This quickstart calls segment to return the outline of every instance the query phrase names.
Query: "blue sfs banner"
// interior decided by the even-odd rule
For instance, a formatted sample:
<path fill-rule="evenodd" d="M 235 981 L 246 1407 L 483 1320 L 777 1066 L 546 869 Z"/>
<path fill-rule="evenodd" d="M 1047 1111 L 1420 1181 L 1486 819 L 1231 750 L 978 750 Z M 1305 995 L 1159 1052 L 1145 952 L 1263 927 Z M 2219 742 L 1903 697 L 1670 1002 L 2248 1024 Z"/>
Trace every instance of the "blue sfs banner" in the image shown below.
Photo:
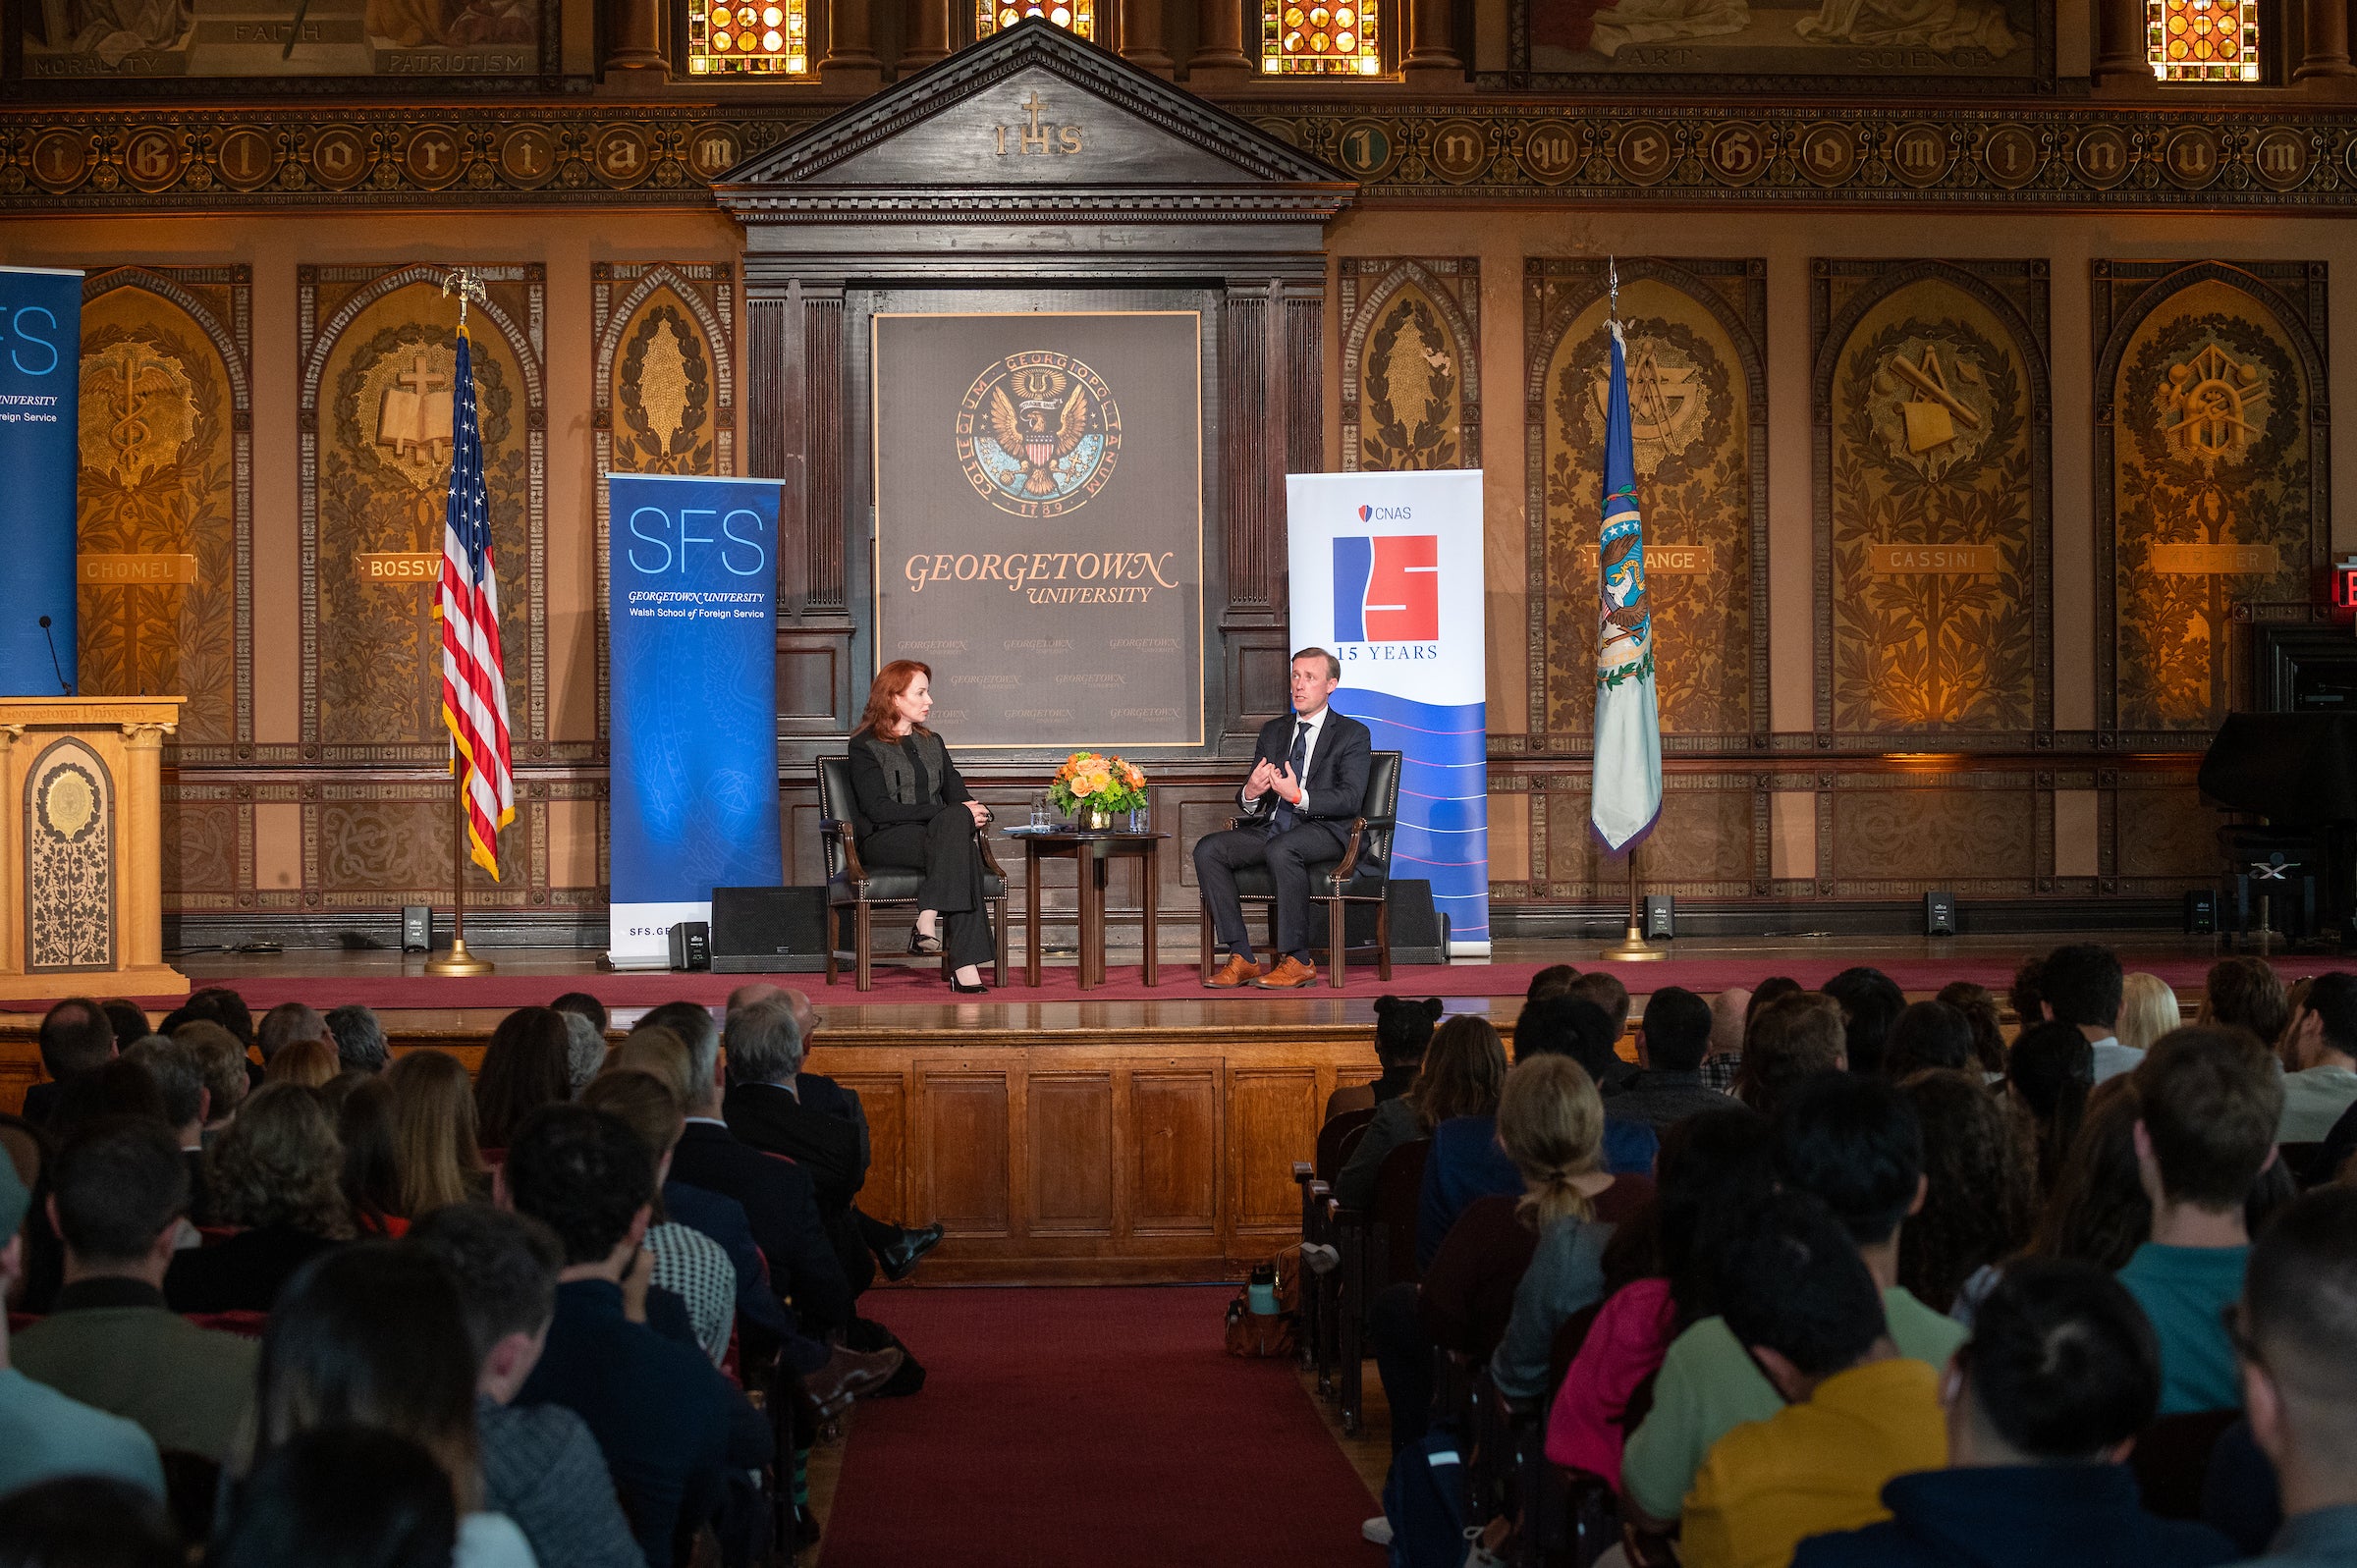
<path fill-rule="evenodd" d="M 0 267 L 0 470 L 9 492 L 0 514 L 0 695 L 55 695 L 76 690 L 77 612 L 76 604 L 79 349 L 82 272 Z"/>
<path fill-rule="evenodd" d="M 708 920 L 715 887 L 775 886 L 782 880 L 775 697 L 775 592 L 780 487 L 779 481 L 613 474 L 609 483 L 610 876 L 610 958 L 619 967 L 665 967 L 673 923 Z"/>
<path fill-rule="evenodd" d="M 1326 645 L 1343 661 L 1343 680 L 1331 706 L 1370 726 L 1375 748 L 1401 751 L 1403 771 L 1391 876 L 1430 880 L 1436 906 L 1449 917 L 1452 952 L 1484 955 L 1489 949 L 1482 474 L 1477 470 L 1288 475 L 1291 636 L 1294 646 Z"/>

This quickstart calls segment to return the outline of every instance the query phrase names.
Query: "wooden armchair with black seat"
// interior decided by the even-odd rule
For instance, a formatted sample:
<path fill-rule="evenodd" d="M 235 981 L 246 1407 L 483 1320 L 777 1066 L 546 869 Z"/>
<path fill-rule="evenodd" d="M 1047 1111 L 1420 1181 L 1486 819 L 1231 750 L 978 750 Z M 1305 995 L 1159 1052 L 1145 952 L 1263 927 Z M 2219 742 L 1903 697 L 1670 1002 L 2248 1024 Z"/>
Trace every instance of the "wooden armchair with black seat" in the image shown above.
<path fill-rule="evenodd" d="M 914 868 L 865 866 L 859 857 L 849 756 L 816 758 L 822 835 L 828 875 L 829 930 L 824 982 L 837 984 L 839 962 L 848 957 L 854 963 L 856 991 L 872 990 L 873 913 L 877 908 L 914 908 L 925 873 Z M 993 984 L 1003 989 L 1007 985 L 1009 938 L 1006 916 L 1007 880 L 985 833 L 978 840 L 984 868 L 984 893 L 995 942 Z M 946 949 L 941 958 L 942 979 L 947 983 L 953 970 Z M 842 939 L 847 922 L 852 939 L 847 948 Z"/>
<path fill-rule="evenodd" d="M 1352 820 L 1348 840 L 1335 859 L 1308 866 L 1312 901 L 1327 907 L 1326 958 L 1331 988 L 1343 988 L 1348 954 L 1375 955 L 1381 980 L 1393 979 L 1388 894 L 1389 871 L 1402 768 L 1400 751 L 1371 751 L 1367 783 L 1359 815 Z M 1275 947 L 1275 890 L 1266 865 L 1237 866 L 1233 873 L 1240 904 L 1263 904 L 1269 911 L 1271 948 Z M 1351 947 L 1346 941 L 1346 911 L 1352 905 L 1372 905 L 1376 911 L 1374 941 Z M 1200 909 L 1199 964 L 1201 978 L 1208 983 L 1215 969 L 1214 921 L 1207 902 Z M 1245 827 L 1250 819 L 1237 817 L 1224 824 L 1231 829 Z"/>

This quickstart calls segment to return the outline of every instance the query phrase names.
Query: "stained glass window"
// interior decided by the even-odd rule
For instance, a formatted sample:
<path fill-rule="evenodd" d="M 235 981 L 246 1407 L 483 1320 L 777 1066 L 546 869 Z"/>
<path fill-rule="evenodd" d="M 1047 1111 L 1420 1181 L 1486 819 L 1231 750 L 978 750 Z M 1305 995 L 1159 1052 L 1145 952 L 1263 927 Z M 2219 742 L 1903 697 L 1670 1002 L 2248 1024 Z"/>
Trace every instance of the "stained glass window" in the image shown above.
<path fill-rule="evenodd" d="M 808 0 L 686 0 L 688 72 L 697 76 L 806 76 L 810 75 Z"/>
<path fill-rule="evenodd" d="M 2258 81 L 2262 77 L 2260 0 L 2147 0 L 2149 61 L 2157 78 L 2165 81 Z"/>
<path fill-rule="evenodd" d="M 1330 75 L 1376 76 L 1383 74 L 1380 24 L 1380 0 L 1262 0 L 1261 70 L 1268 75 Z"/>
<path fill-rule="evenodd" d="M 1056 26 L 1093 41 L 1097 0 L 975 0 L 976 38 L 986 37 L 1026 18 L 1044 17 Z"/>

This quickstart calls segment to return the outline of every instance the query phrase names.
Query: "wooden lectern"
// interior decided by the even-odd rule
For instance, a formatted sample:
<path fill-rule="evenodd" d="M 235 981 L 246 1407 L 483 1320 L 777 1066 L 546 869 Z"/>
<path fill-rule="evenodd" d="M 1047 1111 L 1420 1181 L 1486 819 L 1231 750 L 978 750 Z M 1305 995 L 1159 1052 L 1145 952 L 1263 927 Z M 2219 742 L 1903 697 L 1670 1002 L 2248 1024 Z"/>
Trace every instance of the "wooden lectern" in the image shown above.
<path fill-rule="evenodd" d="M 139 997 L 186 996 L 191 982 L 162 961 L 160 746 L 176 726 L 182 697 L 41 697 L 0 696 L 0 1000 L 44 999 L 82 993 Z"/>

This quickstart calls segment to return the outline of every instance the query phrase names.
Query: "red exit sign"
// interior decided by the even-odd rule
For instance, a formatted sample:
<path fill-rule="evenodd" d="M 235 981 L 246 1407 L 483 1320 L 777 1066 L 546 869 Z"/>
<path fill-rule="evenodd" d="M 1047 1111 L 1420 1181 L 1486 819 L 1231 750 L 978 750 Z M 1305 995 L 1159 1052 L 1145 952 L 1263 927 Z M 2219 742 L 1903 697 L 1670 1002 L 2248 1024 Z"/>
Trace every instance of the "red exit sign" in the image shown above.
<path fill-rule="evenodd" d="M 2330 602 L 2336 619 L 2350 619 L 2357 616 L 2357 558 L 2334 565 L 2330 569 Z"/>

